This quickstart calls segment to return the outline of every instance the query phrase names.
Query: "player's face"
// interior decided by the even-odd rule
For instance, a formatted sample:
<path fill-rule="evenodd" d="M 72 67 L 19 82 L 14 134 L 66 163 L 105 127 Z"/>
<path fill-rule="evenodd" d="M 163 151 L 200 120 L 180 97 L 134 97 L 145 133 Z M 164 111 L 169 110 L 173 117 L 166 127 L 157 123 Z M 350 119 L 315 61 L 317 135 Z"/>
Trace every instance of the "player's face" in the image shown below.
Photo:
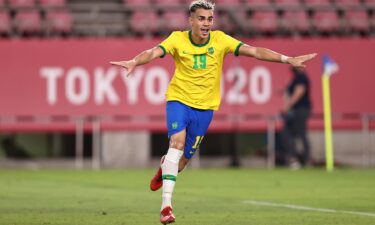
<path fill-rule="evenodd" d="M 213 10 L 200 9 L 196 9 L 195 13 L 192 13 L 189 19 L 191 27 L 192 27 L 192 33 L 194 37 L 199 38 L 203 40 L 206 40 L 213 25 Z"/>

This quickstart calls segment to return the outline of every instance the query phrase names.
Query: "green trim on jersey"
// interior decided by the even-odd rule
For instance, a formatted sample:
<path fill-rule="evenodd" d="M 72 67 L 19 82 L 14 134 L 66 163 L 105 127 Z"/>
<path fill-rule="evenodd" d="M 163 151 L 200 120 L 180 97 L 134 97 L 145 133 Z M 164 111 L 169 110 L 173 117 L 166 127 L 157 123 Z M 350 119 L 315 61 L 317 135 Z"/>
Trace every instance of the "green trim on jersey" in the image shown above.
<path fill-rule="evenodd" d="M 176 176 L 167 174 L 163 175 L 162 174 L 162 179 L 165 180 L 169 180 L 176 181 Z"/>
<path fill-rule="evenodd" d="M 237 56 L 239 55 L 239 48 L 243 45 L 242 41 L 241 43 L 239 43 L 235 50 L 234 55 Z"/>
<path fill-rule="evenodd" d="M 187 30 L 185 31 L 173 31 L 169 37 L 159 44 L 165 48 L 167 54 L 172 54 L 175 65 L 175 71 L 173 76 L 170 81 L 166 94 L 166 101 L 179 101 L 191 107 L 204 110 L 210 109 L 217 110 L 220 104 L 220 78 L 222 73 L 223 61 L 227 54 L 234 55 L 236 49 L 241 42 L 221 31 L 210 31 L 209 40 L 205 46 L 201 47 L 193 44 L 189 37 L 189 33 L 192 38 L 192 31 Z"/>
<path fill-rule="evenodd" d="M 198 47 L 202 47 L 208 44 L 210 40 L 210 32 L 208 38 L 208 39 L 205 43 L 201 44 L 198 44 L 194 43 L 193 39 L 192 38 L 192 32 L 190 29 L 189 33 L 189 37 L 190 41 L 193 45 Z"/>
<path fill-rule="evenodd" d="M 160 47 L 163 51 L 163 55 L 159 57 L 162 58 L 166 55 L 166 49 L 161 45 L 157 46 Z"/>

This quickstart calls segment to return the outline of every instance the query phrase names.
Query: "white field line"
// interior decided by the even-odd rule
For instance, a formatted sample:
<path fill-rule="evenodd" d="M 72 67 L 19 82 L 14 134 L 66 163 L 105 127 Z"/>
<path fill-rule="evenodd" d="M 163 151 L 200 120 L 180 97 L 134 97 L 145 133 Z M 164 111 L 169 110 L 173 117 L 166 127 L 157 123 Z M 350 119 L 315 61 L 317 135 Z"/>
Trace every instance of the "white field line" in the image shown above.
<path fill-rule="evenodd" d="M 306 206 L 287 204 L 277 203 L 261 201 L 247 200 L 242 202 L 245 204 L 248 204 L 260 206 L 264 206 L 281 208 L 285 208 L 298 210 L 313 211 L 328 213 L 336 213 L 349 214 L 363 216 L 375 217 L 375 213 L 362 212 L 356 211 L 336 210 L 336 209 L 316 208 Z"/>

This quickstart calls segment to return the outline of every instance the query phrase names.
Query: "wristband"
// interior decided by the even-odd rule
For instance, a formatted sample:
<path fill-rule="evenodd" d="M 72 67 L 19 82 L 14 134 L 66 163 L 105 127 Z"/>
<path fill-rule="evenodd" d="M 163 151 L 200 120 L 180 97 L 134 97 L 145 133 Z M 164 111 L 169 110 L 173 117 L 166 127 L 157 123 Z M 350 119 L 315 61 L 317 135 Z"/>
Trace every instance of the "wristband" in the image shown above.
<path fill-rule="evenodd" d="M 288 61 L 286 61 L 290 58 L 288 56 L 282 55 L 281 56 L 281 62 L 284 63 L 288 63 Z"/>

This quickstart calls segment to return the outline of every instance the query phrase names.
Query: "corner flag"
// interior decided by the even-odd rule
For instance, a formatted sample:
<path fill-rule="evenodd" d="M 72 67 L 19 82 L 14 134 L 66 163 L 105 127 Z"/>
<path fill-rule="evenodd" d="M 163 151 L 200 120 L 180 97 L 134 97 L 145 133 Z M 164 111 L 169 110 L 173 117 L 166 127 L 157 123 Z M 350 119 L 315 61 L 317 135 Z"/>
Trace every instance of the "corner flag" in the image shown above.
<path fill-rule="evenodd" d="M 338 71 L 339 67 L 338 66 L 328 55 L 324 55 L 322 59 L 323 63 L 323 75 L 325 75 L 329 76 Z"/>
<path fill-rule="evenodd" d="M 325 141 L 326 163 L 326 168 L 329 172 L 333 171 L 334 167 L 334 156 L 333 152 L 332 133 L 331 109 L 330 94 L 330 85 L 329 80 L 330 76 L 338 71 L 339 67 L 329 56 L 325 55 L 322 59 L 323 65 L 322 85 L 323 95 L 324 120 L 325 134 Z"/>

